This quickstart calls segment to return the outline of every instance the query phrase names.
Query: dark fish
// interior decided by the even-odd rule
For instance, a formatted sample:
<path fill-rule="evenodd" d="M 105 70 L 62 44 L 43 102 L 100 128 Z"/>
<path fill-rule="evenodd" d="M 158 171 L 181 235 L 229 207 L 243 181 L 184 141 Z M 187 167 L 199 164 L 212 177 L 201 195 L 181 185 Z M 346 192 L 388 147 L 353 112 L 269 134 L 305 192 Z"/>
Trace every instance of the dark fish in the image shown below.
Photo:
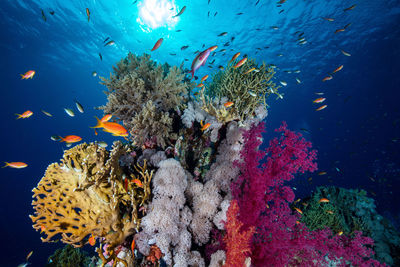
<path fill-rule="evenodd" d="M 224 45 L 225 47 L 230 45 L 229 41 L 228 43 L 227 41 Z"/>
<path fill-rule="evenodd" d="M 103 58 L 102 57 L 101 53 L 99 53 L 100 60 L 102 61 Z"/>
<path fill-rule="evenodd" d="M 185 58 L 184 61 L 189 61 L 189 59 Z"/>
<path fill-rule="evenodd" d="M 112 40 L 110 41 L 109 41 L 103 46 L 110 46 L 115 44 L 116 43 Z"/>
<path fill-rule="evenodd" d="M 179 29 L 177 30 L 175 31 L 177 32 L 181 32 L 183 30 Z"/>
<path fill-rule="evenodd" d="M 213 51 L 212 56 L 215 56 L 216 54 L 216 52 L 214 52 Z"/>
<path fill-rule="evenodd" d="M 222 36 L 226 36 L 227 34 L 227 32 L 223 32 L 218 35 L 220 38 Z"/>
<path fill-rule="evenodd" d="M 52 10 L 48 12 L 52 15 L 53 15 L 56 13 Z"/>
<path fill-rule="evenodd" d="M 214 59 L 208 64 L 213 64 L 215 61 L 215 59 Z"/>
<path fill-rule="evenodd" d="M 184 6 L 179 12 L 177 15 L 173 16 L 173 18 L 176 17 L 180 16 L 181 15 L 182 15 L 186 8 L 186 6 Z"/>
<path fill-rule="evenodd" d="M 258 1 L 255 3 L 255 7 L 260 1 L 261 0 L 256 0 Z"/>
<path fill-rule="evenodd" d="M 173 53 L 170 53 L 171 56 L 175 56 L 177 54 Z"/>
<path fill-rule="evenodd" d="M 244 13 L 241 12 L 239 13 L 235 14 L 237 15 L 242 15 Z"/>
<path fill-rule="evenodd" d="M 304 128 L 300 128 L 300 130 L 310 134 L 310 131 Z"/>
<path fill-rule="evenodd" d="M 234 35 L 232 38 L 231 36 L 231 41 L 232 43 L 235 39 Z"/>
<path fill-rule="evenodd" d="M 197 50 L 193 53 L 196 54 L 200 52 L 201 51 Z"/>
<path fill-rule="evenodd" d="M 203 44 L 202 47 L 203 49 L 205 46 L 205 44 Z"/>
<path fill-rule="evenodd" d="M 224 67 L 221 65 L 220 65 L 217 67 L 221 70 L 224 70 Z"/>
<path fill-rule="evenodd" d="M 301 32 L 298 36 L 299 38 L 303 36 L 304 34 L 304 32 Z"/>
<path fill-rule="evenodd" d="M 137 2 L 137 0 L 136 0 L 131 4 L 136 4 Z"/>
<path fill-rule="evenodd" d="M 220 52 L 226 52 L 226 49 L 221 49 Z"/>
<path fill-rule="evenodd" d="M 208 11 L 208 18 L 210 14 L 210 11 Z"/>
<path fill-rule="evenodd" d="M 182 45 L 181 50 L 184 50 L 188 48 L 190 46 L 186 45 L 184 46 L 183 47 Z"/>
<path fill-rule="evenodd" d="M 283 9 L 277 14 L 282 14 L 280 13 L 284 12 L 284 9 Z"/>
<path fill-rule="evenodd" d="M 255 49 L 260 50 L 262 49 L 258 47 Z"/>
<path fill-rule="evenodd" d="M 43 10 L 44 9 L 41 9 L 42 17 L 45 22 L 47 21 L 45 14 Z"/>
<path fill-rule="evenodd" d="M 197 80 L 198 78 L 198 76 L 194 76 L 194 79 Z"/>
<path fill-rule="evenodd" d="M 345 29 L 351 25 L 353 23 L 350 23 L 346 24 L 343 28 Z"/>
<path fill-rule="evenodd" d="M 260 28 L 256 28 L 255 30 L 260 31 L 261 29 Z"/>
<path fill-rule="evenodd" d="M 355 4 L 343 10 L 344 11 L 348 11 L 353 9 L 357 6 Z"/>
<path fill-rule="evenodd" d="M 210 4 L 210 0 L 208 0 L 208 4 Z"/>
<path fill-rule="evenodd" d="M 268 49 L 269 47 L 270 46 L 265 46 L 264 49 Z"/>
<path fill-rule="evenodd" d="M 214 17 L 219 13 L 217 12 L 215 12 Z"/>
<path fill-rule="evenodd" d="M 108 37 L 102 42 L 104 43 L 110 39 L 110 37 Z"/>
<path fill-rule="evenodd" d="M 276 26 L 271 26 L 272 29 L 276 30 L 280 29 Z"/>

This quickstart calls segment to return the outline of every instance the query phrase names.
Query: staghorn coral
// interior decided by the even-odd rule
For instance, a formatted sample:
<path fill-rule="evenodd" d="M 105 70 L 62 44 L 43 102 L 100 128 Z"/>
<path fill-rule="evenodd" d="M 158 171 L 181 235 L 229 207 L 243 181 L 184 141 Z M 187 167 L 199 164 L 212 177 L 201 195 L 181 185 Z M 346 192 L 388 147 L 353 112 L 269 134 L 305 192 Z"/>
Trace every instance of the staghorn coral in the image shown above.
<path fill-rule="evenodd" d="M 60 266 L 71 267 L 80 267 L 89 266 L 90 262 L 92 261 L 87 252 L 74 247 L 70 245 L 67 245 L 62 248 L 56 250 L 53 255 L 52 255 L 48 258 L 48 262 L 45 267 L 56 267 Z"/>
<path fill-rule="evenodd" d="M 91 234 L 103 244 L 108 244 L 110 257 L 103 264 L 113 260 L 123 262 L 117 258 L 113 251 L 116 246 L 124 242 L 125 238 L 137 231 L 140 223 L 137 212 L 137 206 L 148 198 L 151 177 L 152 173 L 146 170 L 146 165 L 136 167 L 143 184 L 143 189 L 129 190 L 124 189 L 123 180 L 124 175 L 119 165 L 119 157 L 128 152 L 127 147 L 123 146 L 121 142 L 115 142 L 110 152 L 96 144 L 81 144 L 65 151 L 61 163 L 54 163 L 49 165 L 44 176 L 33 190 L 33 199 L 32 204 L 35 210 L 35 214 L 30 216 L 33 222 L 33 228 L 44 232 L 47 236 L 42 238 L 42 242 L 51 242 L 61 235 L 61 241 L 76 247 L 81 247 L 87 243 L 86 238 Z"/>
<path fill-rule="evenodd" d="M 253 59 L 248 61 L 241 67 L 236 69 L 233 67 L 235 63 L 229 64 L 224 71 L 219 71 L 213 78 L 213 82 L 205 89 L 200 92 L 200 100 L 202 103 L 202 109 L 211 115 L 217 118 L 221 122 L 227 122 L 233 120 L 243 121 L 247 118 L 255 117 L 256 109 L 260 106 L 267 106 L 266 100 L 270 94 L 275 94 L 281 97 L 278 91 L 279 87 L 271 80 L 275 73 L 274 69 L 268 66 L 264 63 L 258 67 Z M 231 101 L 235 104 L 230 108 L 226 108 L 222 105 L 227 101 Z M 256 70 L 246 74 L 243 74 L 252 68 L 256 68 Z"/>

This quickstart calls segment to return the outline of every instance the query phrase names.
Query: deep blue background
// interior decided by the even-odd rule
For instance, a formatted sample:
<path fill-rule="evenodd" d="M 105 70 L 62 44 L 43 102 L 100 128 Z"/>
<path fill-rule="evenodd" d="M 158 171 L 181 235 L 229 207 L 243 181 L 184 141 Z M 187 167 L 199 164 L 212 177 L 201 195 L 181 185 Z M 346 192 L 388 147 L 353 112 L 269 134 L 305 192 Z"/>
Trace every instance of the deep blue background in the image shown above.
<path fill-rule="evenodd" d="M 176 1 L 177 9 L 188 6 L 174 27 L 162 27 L 150 30 L 137 22 L 138 12 L 144 1 L 134 4 L 130 1 L 41 1 L 3 0 L 0 5 L 0 67 L 1 93 L 0 102 L 1 126 L 0 139 L 2 143 L 0 161 L 23 161 L 30 165 L 24 169 L 0 169 L 0 192 L 1 266 L 15 266 L 22 262 L 29 251 L 35 250 L 31 260 L 34 266 L 42 266 L 59 244 L 41 243 L 39 234 L 31 228 L 31 192 L 45 172 L 47 165 L 60 159 L 65 146 L 50 140 L 51 135 L 78 134 L 86 141 L 103 140 L 110 143 L 115 139 L 104 133 L 95 136 L 89 127 L 95 124 L 94 115 L 102 116 L 101 112 L 93 109 L 107 102 L 98 78 L 90 75 L 95 69 L 101 76 L 108 76 L 112 66 L 130 51 L 140 54 L 148 52 L 160 37 L 164 38 L 163 45 L 151 55 L 156 61 L 179 65 L 186 57 L 185 67 L 189 68 L 195 51 L 217 44 L 219 48 L 212 68 L 203 67 L 196 75 L 214 74 L 218 65 L 225 65 L 235 52 L 240 52 L 256 59 L 278 65 L 275 82 L 286 81 L 288 86 L 280 89 L 284 94 L 284 100 L 270 99 L 266 139 L 271 136 L 282 120 L 287 120 L 290 129 L 308 129 L 303 134 L 319 150 L 318 163 L 320 170 L 328 172 L 326 176 L 304 175 L 293 182 L 298 196 L 306 196 L 318 185 L 335 185 L 350 188 L 364 188 L 376 199 L 379 213 L 390 217 L 398 226 L 400 214 L 400 112 L 399 107 L 400 91 L 400 2 L 375 0 L 363 1 L 288 1 L 280 7 L 270 1 L 239 1 L 218 1 L 214 0 Z M 324 92 L 329 107 L 316 113 L 312 100 L 318 97 L 314 92 Z M 29 108 L 35 114 L 27 120 L 15 120 L 15 113 L 21 113 Z M 342 64 L 345 68 L 334 75 L 333 81 L 321 82 L 322 78 Z M 33 80 L 20 80 L 20 74 L 32 69 L 37 72 Z M 309 43 L 301 46 L 297 44 L 296 30 L 302 32 Z M 86 113 L 80 114 L 74 106 L 74 98 L 84 105 Z M 116 46 L 104 47 L 103 41 L 108 35 L 116 42 Z M 73 119 L 63 112 L 64 107 L 74 108 L 76 115 Z M 353 23 L 343 32 L 334 35 L 335 30 L 349 23 Z M 86 21 L 85 7 L 91 9 L 91 22 Z M 53 114 L 51 119 L 41 113 L 41 108 Z M 323 20 L 320 16 L 336 18 L 333 22 Z M 342 11 L 353 4 L 358 4 L 354 10 Z M 339 49 L 352 53 L 350 57 L 344 56 Z M 301 69 L 298 74 L 283 71 Z M 42 8 L 47 18 L 46 23 L 41 16 Z M 99 60 L 98 52 L 103 54 L 103 61 Z M 301 80 L 301 84 L 295 83 L 296 76 Z M 49 14 L 50 9 L 56 11 L 54 16 Z M 189 45 L 188 49 L 180 50 L 183 45 Z M 228 36 L 216 36 L 226 31 Z M 222 47 L 229 40 L 230 46 Z M 227 48 L 226 54 L 219 51 Z"/>

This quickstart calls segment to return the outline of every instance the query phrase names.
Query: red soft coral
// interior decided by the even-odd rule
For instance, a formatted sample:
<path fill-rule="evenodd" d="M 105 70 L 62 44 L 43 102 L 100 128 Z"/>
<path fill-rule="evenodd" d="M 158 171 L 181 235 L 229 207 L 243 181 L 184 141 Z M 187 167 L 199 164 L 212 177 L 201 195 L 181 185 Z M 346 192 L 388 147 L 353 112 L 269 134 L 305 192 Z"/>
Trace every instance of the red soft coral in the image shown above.
<path fill-rule="evenodd" d="M 239 207 L 236 201 L 232 201 L 227 212 L 227 221 L 225 224 L 226 234 L 224 237 L 224 241 L 226 245 L 226 261 L 224 266 L 235 267 L 243 267 L 246 258 L 250 253 L 250 243 L 252 238 L 255 231 L 255 227 L 252 227 L 246 230 L 242 230 L 243 223 L 238 219 Z"/>

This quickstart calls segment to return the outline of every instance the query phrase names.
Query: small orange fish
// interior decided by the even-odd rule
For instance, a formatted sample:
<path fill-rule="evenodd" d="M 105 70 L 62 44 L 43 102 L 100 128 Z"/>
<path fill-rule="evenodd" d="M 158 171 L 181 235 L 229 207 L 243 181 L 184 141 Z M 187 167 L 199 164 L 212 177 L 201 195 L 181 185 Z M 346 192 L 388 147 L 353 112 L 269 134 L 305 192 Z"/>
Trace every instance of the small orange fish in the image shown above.
<path fill-rule="evenodd" d="M 96 242 L 96 238 L 92 235 L 90 236 L 88 241 L 91 246 L 94 246 Z"/>
<path fill-rule="evenodd" d="M 30 251 L 28 255 L 26 257 L 26 261 L 28 261 L 31 256 L 32 256 L 33 252 L 34 251 Z"/>
<path fill-rule="evenodd" d="M 86 9 L 86 13 L 88 18 L 88 23 L 90 20 L 90 11 L 87 7 Z"/>
<path fill-rule="evenodd" d="M 136 178 L 131 181 L 134 183 L 139 187 L 143 187 L 143 185 L 141 181 L 138 179 Z"/>
<path fill-rule="evenodd" d="M 234 105 L 234 103 L 230 101 L 229 101 L 225 103 L 224 102 L 224 107 L 228 108 Z"/>
<path fill-rule="evenodd" d="M 94 131 L 94 132 L 97 137 L 98 134 L 96 130 L 95 128 Z"/>
<path fill-rule="evenodd" d="M 163 41 L 163 38 L 160 38 L 155 44 L 151 50 L 152 51 L 153 51 L 159 48 L 161 45 Z"/>
<path fill-rule="evenodd" d="M 42 234 L 46 229 L 44 225 L 42 225 L 40 226 L 41 232 Z"/>
<path fill-rule="evenodd" d="M 303 214 L 303 212 L 298 208 L 296 207 L 294 208 L 298 213 Z"/>
<path fill-rule="evenodd" d="M 218 47 L 219 46 L 215 45 L 211 47 L 210 46 L 209 50 L 212 51 L 216 50 Z"/>
<path fill-rule="evenodd" d="M 341 28 L 343 29 L 338 29 L 334 32 L 335 34 L 341 32 L 345 31 L 345 29 Z"/>
<path fill-rule="evenodd" d="M 329 214 L 333 214 L 335 213 L 331 210 L 330 210 L 325 211 Z"/>
<path fill-rule="evenodd" d="M 205 85 L 203 83 L 199 83 L 196 87 L 203 87 Z"/>
<path fill-rule="evenodd" d="M 244 73 L 242 74 L 244 75 L 256 70 L 257 69 L 253 67 L 253 68 L 250 69 Z"/>
<path fill-rule="evenodd" d="M 112 117 L 112 115 L 110 114 L 106 114 L 106 115 L 102 117 L 101 122 L 105 122 L 109 121 Z"/>
<path fill-rule="evenodd" d="M 95 117 L 97 121 L 97 125 L 90 128 L 103 128 L 103 131 L 110 133 L 114 136 L 120 136 L 125 137 L 129 135 L 126 129 L 121 125 L 115 122 L 103 122 L 96 117 Z"/>
<path fill-rule="evenodd" d="M 348 11 L 354 9 L 356 6 L 356 4 L 353 5 L 349 7 L 344 9 L 343 11 Z"/>
<path fill-rule="evenodd" d="M 301 199 L 299 198 L 295 201 L 293 202 L 296 203 L 297 203 L 301 201 Z"/>
<path fill-rule="evenodd" d="M 335 20 L 333 18 L 329 18 L 323 17 L 323 19 L 331 22 Z"/>
<path fill-rule="evenodd" d="M 334 77 L 330 75 L 324 78 L 323 79 L 322 81 L 324 82 L 330 80 L 334 79 L 332 78 Z"/>
<path fill-rule="evenodd" d="M 313 101 L 313 103 L 321 103 L 325 101 L 327 99 L 322 97 L 320 98 L 318 98 Z"/>
<path fill-rule="evenodd" d="M 60 135 L 60 142 L 67 142 L 65 143 L 70 144 L 78 142 L 82 140 L 83 139 L 79 136 L 75 135 L 68 135 L 64 137 L 61 137 Z"/>
<path fill-rule="evenodd" d="M 320 111 L 326 108 L 327 106 L 328 105 L 324 105 L 316 109 L 316 111 Z"/>
<path fill-rule="evenodd" d="M 210 127 L 212 125 L 209 123 L 207 123 L 203 125 L 202 121 L 201 123 L 201 127 L 202 125 L 201 130 L 204 131 Z"/>
<path fill-rule="evenodd" d="M 341 65 L 335 69 L 332 73 L 332 74 L 337 72 L 343 69 L 343 65 Z"/>
<path fill-rule="evenodd" d="M 322 171 L 317 174 L 321 176 L 322 175 L 326 175 L 328 173 L 324 171 Z"/>
<path fill-rule="evenodd" d="M 329 199 L 325 198 L 321 198 L 319 201 L 319 203 L 328 203 L 329 201 Z"/>
<path fill-rule="evenodd" d="M 22 162 L 5 162 L 5 166 L 1 167 L 3 168 L 8 167 L 15 168 L 19 169 L 24 168 L 28 166 L 26 163 Z"/>
<path fill-rule="evenodd" d="M 20 74 L 22 78 L 20 79 L 30 79 L 28 78 L 32 79 L 35 74 L 35 71 L 34 70 L 30 70 L 28 71 L 24 74 Z"/>
<path fill-rule="evenodd" d="M 134 253 L 135 241 L 133 238 L 131 245 L 131 246 L 132 255 L 136 255 Z"/>
<path fill-rule="evenodd" d="M 206 75 L 204 76 L 203 76 L 200 82 L 201 83 L 206 80 L 209 76 L 210 75 Z"/>
<path fill-rule="evenodd" d="M 234 66 L 235 69 L 241 66 L 247 61 L 247 57 L 246 57 L 242 59 Z"/>
<path fill-rule="evenodd" d="M 20 119 L 21 118 L 25 119 L 28 118 L 33 115 L 33 112 L 29 110 L 26 111 L 21 114 L 16 114 L 18 113 L 14 114 L 18 116 L 17 117 L 16 119 Z"/>
<path fill-rule="evenodd" d="M 240 53 L 241 52 L 236 52 L 238 53 L 234 54 L 230 61 L 231 62 L 235 60 L 239 57 Z"/>
<path fill-rule="evenodd" d="M 300 221 L 297 220 L 296 223 L 297 225 L 300 224 Z"/>
<path fill-rule="evenodd" d="M 343 235 L 343 231 L 339 231 L 338 234 L 339 236 Z"/>

